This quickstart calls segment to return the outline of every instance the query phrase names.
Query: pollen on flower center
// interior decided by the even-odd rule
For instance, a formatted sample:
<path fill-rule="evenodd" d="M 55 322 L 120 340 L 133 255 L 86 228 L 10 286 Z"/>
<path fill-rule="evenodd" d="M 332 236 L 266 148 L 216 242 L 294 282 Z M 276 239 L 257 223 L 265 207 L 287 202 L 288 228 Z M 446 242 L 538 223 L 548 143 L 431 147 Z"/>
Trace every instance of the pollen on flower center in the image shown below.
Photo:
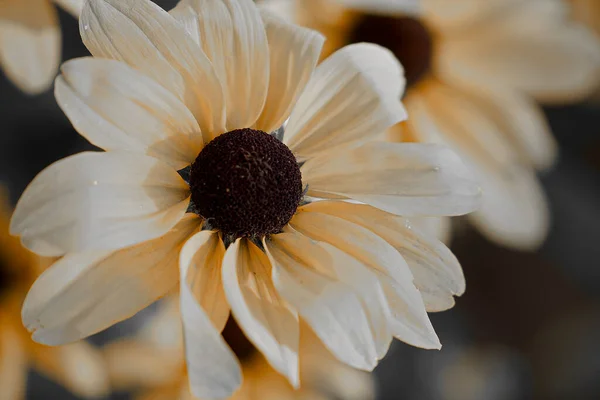
<path fill-rule="evenodd" d="M 259 237 L 280 232 L 293 216 L 302 197 L 302 181 L 299 167 L 293 154 L 287 146 L 265 132 L 251 129 L 239 129 L 222 134 L 206 145 L 191 166 L 190 175 L 190 185 L 195 211 L 210 222 L 213 228 L 220 230 L 224 235 L 236 237 Z"/>
<path fill-rule="evenodd" d="M 349 35 L 350 43 L 367 42 L 376 43 L 391 50 L 403 65 L 408 86 L 414 85 L 428 72 L 432 64 L 433 48 L 433 38 L 428 28 L 415 18 L 407 17 L 392 17 L 366 14 L 361 16 L 355 24 Z"/>

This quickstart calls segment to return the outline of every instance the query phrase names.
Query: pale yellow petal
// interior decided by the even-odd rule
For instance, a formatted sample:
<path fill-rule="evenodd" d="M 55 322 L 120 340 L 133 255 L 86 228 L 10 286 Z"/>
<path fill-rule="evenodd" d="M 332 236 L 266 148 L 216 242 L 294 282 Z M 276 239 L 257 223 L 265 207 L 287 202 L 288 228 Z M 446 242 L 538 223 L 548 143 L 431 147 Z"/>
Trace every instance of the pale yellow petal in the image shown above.
<path fill-rule="evenodd" d="M 0 398 L 8 400 L 24 400 L 26 391 L 27 367 L 27 357 L 24 345 L 21 340 L 17 331 L 4 319 L 4 315 L 0 315 L 0 321 L 2 324 L 0 330 Z"/>
<path fill-rule="evenodd" d="M 46 0 L 29 0 L 28 2 L 20 1 L 3 1 L 0 5 L 0 65 L 6 74 L 20 89 L 29 94 L 37 94 L 49 88 L 56 74 L 60 60 L 61 36 L 57 13 L 52 4 Z"/>
<path fill-rule="evenodd" d="M 59 256 L 69 252 L 118 249 L 158 237 L 169 231 L 183 216 L 189 203 L 189 187 L 175 170 L 155 158 L 128 152 L 108 152 L 104 153 L 84 152 L 61 160 L 44 169 L 28 186 L 17 204 L 11 223 L 11 234 L 20 235 L 25 247 L 41 255 L 50 256 Z"/>
<path fill-rule="evenodd" d="M 204 135 L 216 132 L 221 133 L 225 132 L 225 107 L 223 91 L 213 66 L 200 47 L 186 32 L 176 20 L 160 7 L 148 0 L 90 0 L 85 3 L 80 19 L 80 31 L 85 45 L 95 57 L 109 58 L 122 61 L 146 74 L 179 97 L 196 117 Z"/>
<path fill-rule="evenodd" d="M 335 53 L 318 66 L 300 97 L 287 125 L 284 141 L 299 159 L 306 159 L 327 151 L 336 146 L 365 142 L 382 133 L 388 128 L 406 118 L 406 113 L 399 99 L 404 91 L 405 81 L 401 65 L 388 49 L 372 44 L 362 43 L 348 46 Z"/>
<path fill-rule="evenodd" d="M 192 114 L 180 100 L 156 82 L 121 62 L 103 59 L 82 58 L 64 63 L 55 86 L 55 93 L 58 104 L 69 118 L 76 130 L 93 144 L 105 150 L 123 150 L 149 155 L 159 159 L 180 170 L 193 162 L 202 148 L 203 142 L 199 126 Z"/>
<path fill-rule="evenodd" d="M 299 327 L 297 313 L 278 293 L 271 280 L 271 273 L 272 267 L 269 258 L 255 245 L 247 239 L 239 239 L 228 248 L 223 261 L 223 282 L 227 298 L 231 306 L 232 313 L 240 327 L 248 338 L 264 355 L 272 366 L 287 378 L 294 387 L 299 387 L 298 347 L 299 343 Z"/>
<path fill-rule="evenodd" d="M 59 5 L 73 16 L 78 19 L 83 7 L 85 0 L 52 0 Z"/>
<path fill-rule="evenodd" d="M 65 256 L 44 272 L 33 285 L 24 302 L 22 314 L 24 324 L 33 334 L 33 340 L 48 345 L 59 345 L 75 341 L 93 334 L 133 315 L 176 287 L 178 277 L 177 270 L 177 262 L 178 254 L 185 241 L 199 226 L 198 216 L 189 215 L 162 237 L 116 252 L 101 251 L 82 253 L 72 253 Z"/>

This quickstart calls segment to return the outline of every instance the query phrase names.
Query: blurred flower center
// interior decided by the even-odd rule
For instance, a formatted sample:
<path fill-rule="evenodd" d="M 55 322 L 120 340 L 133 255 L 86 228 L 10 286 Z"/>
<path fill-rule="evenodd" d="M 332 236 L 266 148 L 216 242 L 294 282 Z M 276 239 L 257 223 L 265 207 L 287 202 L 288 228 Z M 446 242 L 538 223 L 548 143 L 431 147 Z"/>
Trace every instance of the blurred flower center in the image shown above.
<path fill-rule="evenodd" d="M 225 235 L 233 238 L 244 237 L 259 237 L 280 232 L 293 216 L 302 196 L 302 181 L 299 167 L 293 154 L 286 145 L 265 132 L 248 128 L 231 131 L 221 135 L 206 145 L 191 166 L 189 181 L 192 195 L 193 206 L 198 214 L 206 219 L 214 229 L 218 229 Z"/>
<path fill-rule="evenodd" d="M 408 17 L 394 17 L 365 14 L 360 16 L 351 30 L 349 36 L 350 43 L 369 42 L 378 44 L 391 50 L 404 66 L 408 86 L 413 85 L 426 75 L 432 65 L 433 39 L 431 33 L 419 20 Z"/>
<path fill-rule="evenodd" d="M 11 285 L 12 281 L 14 281 L 14 277 L 10 272 L 8 269 L 6 264 L 4 258 L 0 256 L 0 298 L 4 293 Z"/>
<path fill-rule="evenodd" d="M 254 346 L 247 338 L 233 317 L 230 316 L 221 334 L 234 353 L 241 362 L 250 360 L 258 351 Z"/>

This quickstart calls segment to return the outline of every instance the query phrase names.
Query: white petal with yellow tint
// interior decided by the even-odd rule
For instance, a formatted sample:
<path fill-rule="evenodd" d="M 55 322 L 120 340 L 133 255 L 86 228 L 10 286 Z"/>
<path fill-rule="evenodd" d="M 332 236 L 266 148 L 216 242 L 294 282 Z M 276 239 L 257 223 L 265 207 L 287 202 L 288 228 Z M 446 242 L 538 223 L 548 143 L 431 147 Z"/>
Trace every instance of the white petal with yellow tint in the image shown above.
<path fill-rule="evenodd" d="M 196 29 L 190 33 L 191 37 L 197 38 L 201 47 L 214 66 L 214 70 L 218 76 L 224 91 L 227 114 L 227 130 L 243 129 L 253 125 L 259 117 L 266 99 L 269 80 L 269 49 L 263 22 L 256 6 L 252 0 L 181 0 L 173 14 L 176 18 L 184 14 L 184 26 Z M 196 14 L 197 21 L 194 25 L 189 19 L 190 14 Z"/>
<path fill-rule="evenodd" d="M 268 94 L 264 108 L 256 124 L 256 128 L 270 133 L 282 126 L 296 104 L 298 98 L 304 89 L 316 66 L 325 38 L 318 32 L 288 23 L 271 13 L 262 11 L 263 18 L 269 44 L 270 60 L 270 77 Z"/>
<path fill-rule="evenodd" d="M 177 270 L 178 254 L 185 241 L 199 226 L 199 217 L 190 215 L 186 217 L 165 235 L 153 240 L 115 252 L 99 251 L 67 254 L 44 272 L 32 286 L 24 302 L 22 312 L 23 323 L 33 334 L 33 339 L 37 342 L 48 345 L 59 345 L 76 341 L 91 335 L 133 315 L 166 294 L 176 286 L 178 277 Z"/>
<path fill-rule="evenodd" d="M 67 62 L 61 67 L 62 74 L 56 80 L 55 93 L 58 104 L 69 118 L 76 130 L 93 144 L 106 150 L 123 150 L 149 155 L 164 161 L 178 170 L 192 163 L 200 152 L 203 144 L 200 128 L 194 117 L 184 104 L 171 93 L 151 79 L 121 62 L 104 59 L 83 58 Z"/>
<path fill-rule="evenodd" d="M 436 334 L 427 315 L 421 295 L 413 283 L 413 276 L 406 262 L 398 251 L 383 239 L 371 231 L 339 217 L 312 211 L 310 207 L 302 207 L 290 223 L 293 228 L 314 240 L 318 240 L 331 244 L 360 262 L 376 276 L 382 288 L 385 299 L 384 304 L 392 334 L 404 342 L 419 347 L 431 349 L 441 347 Z"/>
<path fill-rule="evenodd" d="M 479 206 L 480 198 L 480 190 L 471 173 L 463 164 L 459 157 L 450 150 L 442 146 L 426 144 L 370 142 L 357 148 L 347 148 L 325 154 L 307 161 L 302 168 L 303 180 L 308 186 L 308 196 L 327 198 L 349 198 L 363 202 L 397 215 L 416 216 L 428 216 L 459 215 L 471 212 Z"/>
<path fill-rule="evenodd" d="M 33 353 L 33 361 L 37 370 L 66 388 L 73 393 L 86 398 L 96 398 L 105 396 L 110 393 L 110 386 L 104 360 L 99 349 L 84 341 L 68 345 L 57 347 L 37 347 Z"/>
<path fill-rule="evenodd" d="M 376 345 L 366 304 L 353 287 L 347 283 L 348 279 L 360 279 L 364 274 L 353 275 L 361 269 L 368 272 L 360 263 L 333 247 L 324 243 L 315 242 L 297 232 L 293 232 L 274 235 L 264 243 L 273 266 L 273 281 L 280 295 L 296 308 L 299 313 L 329 350 L 341 361 L 358 369 L 371 370 L 376 366 L 378 358 Z"/>
<path fill-rule="evenodd" d="M 225 132 L 225 106 L 222 88 L 212 64 L 200 48 L 175 19 L 157 5 L 148 0 L 90 0 L 85 3 L 80 19 L 80 32 L 85 45 L 95 57 L 108 58 L 122 61 L 146 74 L 179 97 L 185 103 L 196 118 L 204 134 Z"/>
<path fill-rule="evenodd" d="M 366 205 L 337 201 L 322 201 L 303 206 L 302 210 L 332 215 L 354 223 L 371 231 L 386 241 L 396 249 L 407 263 L 414 278 L 414 284 L 420 292 L 426 307 L 427 311 L 440 311 L 450 308 L 454 305 L 453 296 L 461 296 L 465 290 L 465 279 L 458 260 L 446 246 L 434 237 L 426 234 L 415 228 L 411 222 L 406 219 L 392 215 Z M 390 267 L 396 269 L 402 264 L 398 263 Z"/>
<path fill-rule="evenodd" d="M 180 257 L 181 268 L 187 269 L 186 283 L 198 303 L 203 309 L 219 333 L 223 330 L 229 316 L 230 308 L 225 295 L 222 282 L 222 263 L 225 252 L 225 248 L 219 234 L 211 231 L 203 231 L 196 234 L 188 240 L 181 252 Z"/>
<path fill-rule="evenodd" d="M 22 242 L 26 248 L 45 256 L 59 256 L 69 252 L 119 249 L 163 235 L 179 221 L 186 211 L 189 201 L 189 188 L 175 170 L 155 158 L 128 152 L 84 152 L 56 162 L 38 174 L 25 190 L 17 205 L 11 221 L 10 231 L 14 235 L 20 235 Z"/>
<path fill-rule="evenodd" d="M 53 0 L 54 2 L 58 4 L 64 9 L 76 18 L 79 18 L 80 13 L 81 13 L 85 0 Z"/>
<path fill-rule="evenodd" d="M 223 282 L 226 294 L 236 321 L 250 341 L 262 352 L 273 367 L 287 378 L 294 387 L 299 387 L 298 347 L 299 343 L 299 330 L 298 317 L 295 310 L 279 295 L 271 280 L 271 273 L 272 267 L 268 257 L 254 244 L 246 239 L 239 239 L 228 248 L 223 261 Z"/>
<path fill-rule="evenodd" d="M 0 399 L 6 399 L 11 400 L 24 398 L 26 391 L 26 383 L 28 370 L 27 363 L 27 355 L 25 351 L 25 346 L 18 333 L 6 318 L 12 316 L 4 315 L 0 315 L 0 321 L 2 324 L 0 328 L 0 384 Z"/>
<path fill-rule="evenodd" d="M 191 393 L 196 397 L 208 399 L 223 399 L 228 398 L 240 387 L 242 380 L 242 373 L 240 364 L 235 355 L 226 343 L 209 316 L 198 302 L 188 283 L 189 269 L 191 263 L 185 261 L 190 258 L 188 254 L 180 254 L 180 307 L 183 325 L 186 361 Z M 197 251 L 210 250 L 215 234 L 211 232 L 201 232 L 201 235 L 195 237 L 193 246 L 198 246 Z M 191 244 L 185 253 L 194 252 Z"/>
<path fill-rule="evenodd" d="M 530 168 L 516 165 L 512 168 L 496 171 L 488 171 L 481 169 L 482 188 L 484 195 L 481 208 L 468 217 L 479 230 L 492 240 L 505 246 L 528 251 L 537 249 L 543 242 L 547 235 L 550 225 L 550 213 L 544 191 L 534 172 Z"/>
<path fill-rule="evenodd" d="M 5 1 L 0 4 L 0 65 L 5 73 L 20 89 L 29 94 L 37 94 L 49 88 L 56 74 L 60 60 L 61 35 L 58 23 L 58 17 L 53 5 L 48 0 L 31 0 L 26 4 L 21 1 Z"/>
<path fill-rule="evenodd" d="M 382 133 L 388 128 L 406 118 L 406 113 L 399 99 L 404 91 L 405 83 L 402 66 L 389 50 L 377 45 L 364 43 L 347 46 L 335 53 L 318 66 L 296 104 L 286 128 L 285 142 L 299 159 L 305 159 L 329 150 L 333 147 L 354 143 L 365 142 Z"/>
<path fill-rule="evenodd" d="M 592 93 L 600 82 L 600 40 L 589 30 L 583 26 L 568 20 L 563 2 L 548 0 L 532 0 L 507 8 L 503 17 L 479 27 L 475 41 L 469 35 L 444 41 L 440 49 L 439 63 L 441 68 L 455 70 L 466 74 L 480 84 L 491 82 L 497 85 L 522 90 L 542 101 L 551 102 L 577 101 Z"/>

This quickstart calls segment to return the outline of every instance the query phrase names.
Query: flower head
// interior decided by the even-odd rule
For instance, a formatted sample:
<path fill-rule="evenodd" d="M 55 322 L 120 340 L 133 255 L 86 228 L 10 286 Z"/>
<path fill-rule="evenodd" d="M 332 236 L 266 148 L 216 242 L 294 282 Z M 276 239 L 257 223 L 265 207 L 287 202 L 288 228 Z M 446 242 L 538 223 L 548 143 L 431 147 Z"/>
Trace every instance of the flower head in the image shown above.
<path fill-rule="evenodd" d="M 417 346 L 438 349 L 440 345 L 425 311 L 448 309 L 465 288 L 460 265 L 445 246 L 413 229 L 402 216 L 457 215 L 472 211 L 478 204 L 479 189 L 456 155 L 436 145 L 382 143 L 371 140 L 407 116 L 398 99 L 404 88 L 403 68 L 388 50 L 369 44 L 350 45 L 316 66 L 323 42 L 321 34 L 288 23 L 268 13 L 261 13 L 251 0 L 183 0 L 169 14 L 148 0 L 89 0 L 84 7 L 80 21 L 82 38 L 94 57 L 67 62 L 56 82 L 56 99 L 79 133 L 107 152 L 79 154 L 54 163 L 35 178 L 18 203 L 10 228 L 26 247 L 41 254 L 63 257 L 34 283 L 23 308 L 23 320 L 35 340 L 52 345 L 76 341 L 132 315 L 169 292 L 180 282 L 180 299 L 191 391 L 198 397 L 219 398 L 230 396 L 241 383 L 241 365 L 220 334 L 230 314 L 274 369 L 299 386 L 299 324 L 304 321 L 337 358 L 355 368 L 371 370 L 384 355 L 393 336 Z"/>
<path fill-rule="evenodd" d="M 357 42 L 372 42 L 390 49 L 405 67 L 408 87 L 403 101 L 411 118 L 388 132 L 390 141 L 429 142 L 445 144 L 453 148 L 478 176 L 484 194 L 482 207 L 467 218 L 489 238 L 503 245 L 521 249 L 534 249 L 544 241 L 549 227 L 549 213 L 546 198 L 535 173 L 550 167 L 556 158 L 556 145 L 541 111 L 532 99 L 548 103 L 561 103 L 580 100 L 591 94 L 600 82 L 600 40 L 590 31 L 569 19 L 568 8 L 563 0 L 423 0 L 410 2 L 387 0 L 309 0 L 297 3 L 298 8 L 290 17 L 325 33 L 331 46 L 329 52 L 347 44 Z"/>

